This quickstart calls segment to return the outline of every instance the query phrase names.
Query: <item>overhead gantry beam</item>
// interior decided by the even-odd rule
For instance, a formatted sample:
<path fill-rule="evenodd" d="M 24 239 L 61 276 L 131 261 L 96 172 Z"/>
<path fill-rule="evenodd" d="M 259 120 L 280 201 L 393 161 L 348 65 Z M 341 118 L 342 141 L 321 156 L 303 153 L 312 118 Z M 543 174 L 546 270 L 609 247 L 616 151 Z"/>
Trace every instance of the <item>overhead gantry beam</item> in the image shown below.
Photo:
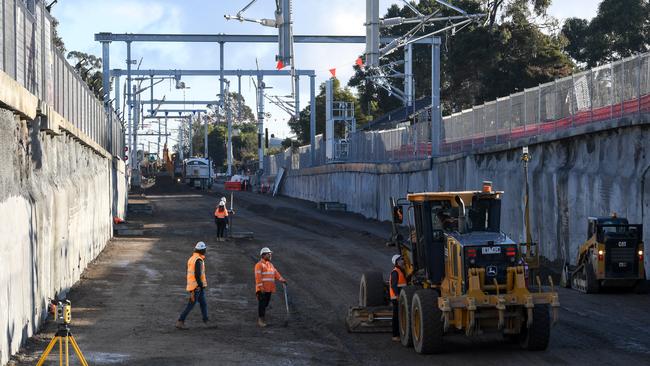
<path fill-rule="evenodd" d="M 181 42 L 226 43 L 278 43 L 278 35 L 212 34 L 140 34 L 103 32 L 95 34 L 95 41 L 104 42 Z M 294 43 L 305 43 L 320 44 L 331 43 L 366 44 L 366 36 L 326 35 L 293 35 Z M 380 43 L 388 44 L 396 39 L 396 37 L 385 37 L 380 37 Z M 426 38 L 414 42 L 420 44 L 431 44 L 431 38 Z"/>
<path fill-rule="evenodd" d="M 163 69 L 152 69 L 148 70 L 130 70 L 130 76 L 222 76 L 256 76 L 260 75 L 265 76 L 291 76 L 291 70 L 223 70 L 223 74 L 220 69 L 210 70 L 175 70 L 171 69 L 167 70 Z M 125 76 L 129 73 L 128 70 L 118 69 L 112 69 L 110 72 L 111 76 L 118 77 Z M 302 76 L 315 76 L 315 70 L 295 70 L 295 75 Z"/>

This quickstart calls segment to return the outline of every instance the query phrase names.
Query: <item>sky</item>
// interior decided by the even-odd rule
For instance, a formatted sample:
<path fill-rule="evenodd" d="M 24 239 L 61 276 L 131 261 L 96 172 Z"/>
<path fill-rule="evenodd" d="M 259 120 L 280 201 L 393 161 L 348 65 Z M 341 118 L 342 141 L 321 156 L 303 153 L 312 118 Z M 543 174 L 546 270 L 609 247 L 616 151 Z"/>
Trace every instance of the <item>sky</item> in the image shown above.
<path fill-rule="evenodd" d="M 59 0 L 51 12 L 60 22 L 59 31 L 68 50 L 77 50 L 101 56 L 101 45 L 94 41 L 94 34 L 99 32 L 128 33 L 277 34 L 277 30 L 257 24 L 224 20 L 224 14 L 236 14 L 250 0 Z M 365 0 L 294 0 L 294 34 L 365 35 Z M 133 43 L 132 58 L 141 61 L 141 69 L 219 69 L 219 44 L 147 43 Z M 329 77 L 329 69 L 336 68 L 336 75 L 344 85 L 353 74 L 353 66 L 357 57 L 364 52 L 364 44 L 296 44 L 294 48 L 297 69 L 316 70 L 317 86 Z M 225 45 L 224 59 L 225 69 L 256 69 L 256 61 L 261 69 L 275 69 L 276 44 L 231 43 Z M 154 93 L 155 99 L 180 100 L 215 100 L 219 90 L 218 77 L 182 77 L 188 87 L 184 94 L 167 81 L 157 85 Z M 596 13 L 599 0 L 554 0 L 548 12 L 560 20 L 569 17 L 592 18 Z M 287 124 L 288 114 L 267 102 L 264 109 L 272 115 L 264 122 L 270 133 L 282 138 L 292 134 Z M 249 18 L 273 18 L 275 0 L 259 0 L 244 13 Z M 291 93 L 291 85 L 288 77 L 265 77 L 265 85 L 274 87 L 267 92 L 271 95 L 286 95 Z M 111 43 L 110 68 L 126 69 L 126 47 L 124 43 Z M 255 89 L 250 79 L 242 78 L 242 93 L 248 105 L 255 111 Z M 302 77 L 300 87 L 300 104 L 303 109 L 309 103 L 309 77 Z M 380 0 L 380 17 L 389 6 L 400 0 Z M 236 91 L 238 78 L 232 77 L 231 90 Z M 183 108 L 179 106 L 166 105 L 162 108 Z"/>

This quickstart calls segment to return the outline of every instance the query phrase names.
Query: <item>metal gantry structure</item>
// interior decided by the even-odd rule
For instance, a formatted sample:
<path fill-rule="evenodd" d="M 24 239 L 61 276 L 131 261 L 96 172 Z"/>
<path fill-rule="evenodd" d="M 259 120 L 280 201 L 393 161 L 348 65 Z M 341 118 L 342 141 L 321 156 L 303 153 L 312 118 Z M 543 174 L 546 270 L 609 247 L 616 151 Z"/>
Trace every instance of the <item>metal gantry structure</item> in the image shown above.
<path fill-rule="evenodd" d="M 228 84 L 227 76 L 236 76 L 238 80 L 238 91 L 241 96 L 241 76 L 256 76 L 259 96 L 257 105 L 258 133 L 258 152 L 260 163 L 260 169 L 263 169 L 264 147 L 262 143 L 264 134 L 264 76 L 289 76 L 290 72 L 286 70 L 227 70 L 223 69 L 215 70 L 186 70 L 178 69 L 166 70 L 156 69 L 127 71 L 120 69 L 112 69 L 109 74 L 114 78 L 116 85 L 119 85 L 119 79 L 123 76 L 132 77 L 173 77 L 178 81 L 184 76 L 223 76 L 219 84 Z M 154 105 L 167 104 L 179 104 L 206 105 L 215 104 L 224 107 L 228 127 L 227 166 L 227 174 L 231 176 L 233 163 L 232 148 L 232 116 L 224 98 L 229 94 L 229 90 L 222 91 L 219 101 L 168 101 L 152 99 L 144 103 L 149 103 L 151 107 L 150 111 L 154 111 Z M 295 70 L 295 87 L 299 88 L 300 76 L 310 76 L 311 114 L 310 125 L 314 125 L 312 138 L 315 138 L 315 92 L 315 70 Z M 299 118 L 299 94 L 295 93 L 295 97 L 293 114 L 295 118 Z M 115 100 L 119 105 L 120 97 L 120 89 L 115 87 Z M 205 129 L 205 150 L 207 156 L 207 140 L 208 128 L 206 120 Z M 241 98 L 238 105 L 238 118 L 241 119 Z"/>
<path fill-rule="evenodd" d="M 138 72 L 131 69 L 131 50 L 133 42 L 195 42 L 219 44 L 220 52 L 220 62 L 218 74 L 220 76 L 219 87 L 222 106 L 224 102 L 224 78 L 226 74 L 224 67 L 224 43 L 278 43 L 279 37 L 275 35 L 237 35 L 215 34 L 129 34 L 99 33 L 95 35 L 95 40 L 102 43 L 103 64 L 105 76 L 110 73 L 110 43 L 115 42 L 125 42 L 127 52 L 127 90 L 131 90 L 131 80 Z M 411 43 L 432 45 L 432 55 L 434 59 L 432 63 L 433 80 L 432 101 L 435 111 L 439 111 L 439 52 L 440 40 L 436 37 L 415 39 Z M 292 35 L 293 42 L 315 44 L 332 43 L 362 44 L 366 43 L 366 36 L 297 35 Z M 312 108 L 311 113 L 310 127 L 311 147 L 310 152 L 312 164 L 316 161 L 315 154 L 315 96 L 313 92 L 310 99 Z M 262 139 L 263 129 L 259 128 L 258 133 L 258 144 L 260 148 L 260 170 L 263 170 L 263 156 Z M 131 126 L 131 114 L 133 106 L 131 92 L 127 94 L 128 115 L 127 124 Z M 263 98 L 258 97 L 258 124 L 263 123 Z M 440 118 L 432 122 L 432 136 L 440 136 Z M 389 44 L 397 39 L 394 37 L 378 37 L 381 44 Z M 311 74 L 310 79 L 310 89 L 315 91 L 315 74 Z M 278 70 L 266 70 L 281 75 L 290 75 L 290 71 Z M 106 108 L 110 107 L 110 95 L 105 92 L 104 99 Z M 108 78 L 104 78 L 105 90 L 110 90 L 110 83 Z M 258 85 L 264 75 L 271 75 L 257 73 Z M 437 151 L 437 144 L 435 144 L 433 152 Z M 296 107 L 296 114 L 300 113 Z M 257 69 L 250 72 L 257 72 Z M 144 76 L 151 76 L 149 73 Z"/>

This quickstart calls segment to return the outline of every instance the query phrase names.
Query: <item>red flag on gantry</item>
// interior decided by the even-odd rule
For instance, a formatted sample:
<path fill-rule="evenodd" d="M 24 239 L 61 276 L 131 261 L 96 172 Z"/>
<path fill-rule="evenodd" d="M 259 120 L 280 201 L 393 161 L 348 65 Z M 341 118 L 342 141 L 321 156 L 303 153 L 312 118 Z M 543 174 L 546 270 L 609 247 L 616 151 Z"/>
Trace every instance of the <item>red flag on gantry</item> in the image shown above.
<path fill-rule="evenodd" d="M 329 69 L 330 74 L 331 72 L 332 77 L 336 77 L 336 68 L 331 68 L 333 69 Z"/>

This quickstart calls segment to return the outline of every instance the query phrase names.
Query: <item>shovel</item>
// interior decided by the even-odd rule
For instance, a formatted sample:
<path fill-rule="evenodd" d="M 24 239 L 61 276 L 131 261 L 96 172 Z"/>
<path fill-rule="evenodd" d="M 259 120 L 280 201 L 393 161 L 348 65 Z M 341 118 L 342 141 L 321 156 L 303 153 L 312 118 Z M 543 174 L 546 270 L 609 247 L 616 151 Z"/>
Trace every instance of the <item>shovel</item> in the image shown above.
<path fill-rule="evenodd" d="M 289 322 L 290 313 L 289 306 L 289 302 L 288 297 L 287 288 L 286 284 L 283 283 L 284 296 L 286 309 L 286 318 L 284 322 L 284 327 L 287 327 Z"/>

